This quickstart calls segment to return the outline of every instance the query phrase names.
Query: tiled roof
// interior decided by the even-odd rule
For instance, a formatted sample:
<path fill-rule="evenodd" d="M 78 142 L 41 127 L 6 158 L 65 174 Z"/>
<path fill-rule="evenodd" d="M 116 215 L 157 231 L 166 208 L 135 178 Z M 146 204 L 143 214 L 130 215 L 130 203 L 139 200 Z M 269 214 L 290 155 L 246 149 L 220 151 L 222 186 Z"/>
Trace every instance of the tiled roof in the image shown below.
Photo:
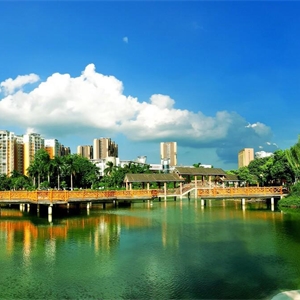
<path fill-rule="evenodd" d="M 219 168 L 211 168 L 197 167 L 199 168 L 191 167 L 175 167 L 174 171 L 180 174 L 181 175 L 192 175 L 196 176 L 200 175 L 207 176 L 211 175 L 212 176 L 226 176 L 226 175 L 225 171 Z"/>
<path fill-rule="evenodd" d="M 182 182 L 184 181 L 178 174 L 174 173 L 170 173 L 166 174 L 127 174 L 125 175 L 124 182 Z"/>
<path fill-rule="evenodd" d="M 223 180 L 226 181 L 239 181 L 238 176 L 233 174 L 228 174 L 224 175 L 227 177 Z"/>

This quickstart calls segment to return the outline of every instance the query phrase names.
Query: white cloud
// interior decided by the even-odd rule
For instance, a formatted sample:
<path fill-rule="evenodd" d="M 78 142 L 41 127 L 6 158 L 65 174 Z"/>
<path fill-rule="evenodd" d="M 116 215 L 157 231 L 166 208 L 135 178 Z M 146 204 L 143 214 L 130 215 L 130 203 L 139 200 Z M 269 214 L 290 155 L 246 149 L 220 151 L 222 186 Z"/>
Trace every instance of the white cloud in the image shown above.
<path fill-rule="evenodd" d="M 16 89 L 27 83 L 35 82 L 39 77 L 33 74 L 18 77 L 15 81 L 6 80 L 0 84 L 9 94 L 0 100 L 0 112 L 2 125 L 12 126 L 17 125 L 24 128 L 33 128 L 36 133 L 47 134 L 57 138 L 63 136 L 81 132 L 100 132 L 104 137 L 118 133 L 125 135 L 131 140 L 146 141 L 177 140 L 180 145 L 192 147 L 209 147 L 233 149 L 237 153 L 242 147 L 258 147 L 272 136 L 270 128 L 259 122 L 251 125 L 240 115 L 226 111 L 216 112 L 215 116 L 206 116 L 201 112 L 195 112 L 175 108 L 175 101 L 168 95 L 155 94 L 150 97 L 149 102 L 143 102 L 134 97 L 123 95 L 123 82 L 112 76 L 107 76 L 96 72 L 94 64 L 89 64 L 79 77 L 72 77 L 68 74 L 54 73 L 30 92 L 19 91 L 13 94 Z M 221 155 L 225 155 L 226 151 L 220 151 Z"/>
<path fill-rule="evenodd" d="M 36 82 L 40 80 L 39 76 L 35 74 L 28 74 L 30 75 L 17 76 L 16 79 L 9 78 L 4 81 L 0 83 L 0 87 L 1 87 L 0 91 L 4 90 L 5 95 L 13 94 L 16 90 L 20 89 L 27 84 L 31 84 Z"/>
<path fill-rule="evenodd" d="M 123 42 L 128 43 L 129 41 L 128 37 L 124 36 L 126 37 L 123 37 Z"/>
<path fill-rule="evenodd" d="M 255 157 L 258 158 L 271 157 L 269 156 L 275 155 L 271 152 L 261 151 L 259 151 L 255 153 Z"/>

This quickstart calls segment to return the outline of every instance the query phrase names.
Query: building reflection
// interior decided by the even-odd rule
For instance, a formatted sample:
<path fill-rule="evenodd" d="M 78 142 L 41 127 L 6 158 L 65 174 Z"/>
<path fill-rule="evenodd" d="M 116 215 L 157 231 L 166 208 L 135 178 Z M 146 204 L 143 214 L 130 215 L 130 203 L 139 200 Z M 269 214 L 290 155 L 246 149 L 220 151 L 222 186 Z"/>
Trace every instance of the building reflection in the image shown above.
<path fill-rule="evenodd" d="M 44 250 L 46 259 L 50 262 L 54 260 L 57 248 L 64 243 L 75 239 L 77 244 L 89 242 L 88 243 L 94 248 L 95 252 L 104 251 L 108 253 L 117 247 L 120 240 L 121 228 L 126 229 L 138 227 L 150 227 L 152 222 L 148 219 L 131 216 L 126 216 L 110 214 L 104 214 L 93 216 L 83 216 L 76 218 L 62 219 L 59 223 L 51 224 L 47 223 L 41 224 L 35 224 L 29 216 L 17 210 L 7 209 L 1 209 L 0 222 L 0 249 L 5 249 L 6 255 L 13 255 L 16 244 L 23 243 L 23 260 L 25 265 L 30 264 L 30 260 L 33 253 L 37 248 L 42 246 Z"/>

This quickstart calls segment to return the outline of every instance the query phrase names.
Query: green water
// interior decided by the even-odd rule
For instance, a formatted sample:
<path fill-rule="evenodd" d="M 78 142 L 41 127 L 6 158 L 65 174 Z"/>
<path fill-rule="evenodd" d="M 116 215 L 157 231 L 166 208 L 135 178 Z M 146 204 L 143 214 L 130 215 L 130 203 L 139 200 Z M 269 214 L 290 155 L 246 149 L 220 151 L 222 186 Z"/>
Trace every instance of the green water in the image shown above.
<path fill-rule="evenodd" d="M 0 215 L 0 299 L 270 299 L 280 291 L 300 289 L 300 214 L 285 214 L 278 211 L 272 211 L 263 203 L 248 203 L 244 210 L 239 202 L 217 200 L 208 202 L 206 208 L 200 207 L 200 201 L 190 200 L 177 201 L 136 203 L 126 208 L 101 207 L 93 205 L 89 212 L 84 209 L 64 215 L 59 211 L 54 211 L 52 224 L 48 222 L 47 216 L 36 217 L 36 213 L 3 208 Z"/>

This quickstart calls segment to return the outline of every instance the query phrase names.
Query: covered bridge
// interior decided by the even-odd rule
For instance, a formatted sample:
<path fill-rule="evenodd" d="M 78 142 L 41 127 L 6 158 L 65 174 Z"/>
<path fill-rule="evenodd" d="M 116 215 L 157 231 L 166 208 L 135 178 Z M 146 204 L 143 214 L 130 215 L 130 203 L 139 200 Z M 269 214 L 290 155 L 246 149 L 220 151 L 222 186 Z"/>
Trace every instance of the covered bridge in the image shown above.
<path fill-rule="evenodd" d="M 174 172 L 178 174 L 183 177 L 183 176 L 186 177 L 188 182 L 194 181 L 196 187 L 198 186 L 196 185 L 205 186 L 209 186 L 210 187 L 212 183 L 213 180 L 216 185 L 219 182 L 223 182 L 226 178 L 227 175 L 224 170 L 223 170 L 219 168 L 215 168 L 193 167 L 175 167 Z M 201 180 L 198 180 L 200 176 Z"/>
<path fill-rule="evenodd" d="M 147 174 L 143 173 L 145 174 L 126 174 L 124 180 L 124 182 L 126 186 L 126 190 L 131 190 L 132 188 L 132 183 L 142 183 L 144 189 L 146 184 L 147 185 L 147 189 L 150 189 L 150 183 L 157 183 L 159 188 L 163 185 L 166 190 L 166 187 L 167 183 L 174 183 L 174 187 L 175 189 L 178 182 L 181 186 L 185 179 L 175 173 L 161 174 Z"/>

